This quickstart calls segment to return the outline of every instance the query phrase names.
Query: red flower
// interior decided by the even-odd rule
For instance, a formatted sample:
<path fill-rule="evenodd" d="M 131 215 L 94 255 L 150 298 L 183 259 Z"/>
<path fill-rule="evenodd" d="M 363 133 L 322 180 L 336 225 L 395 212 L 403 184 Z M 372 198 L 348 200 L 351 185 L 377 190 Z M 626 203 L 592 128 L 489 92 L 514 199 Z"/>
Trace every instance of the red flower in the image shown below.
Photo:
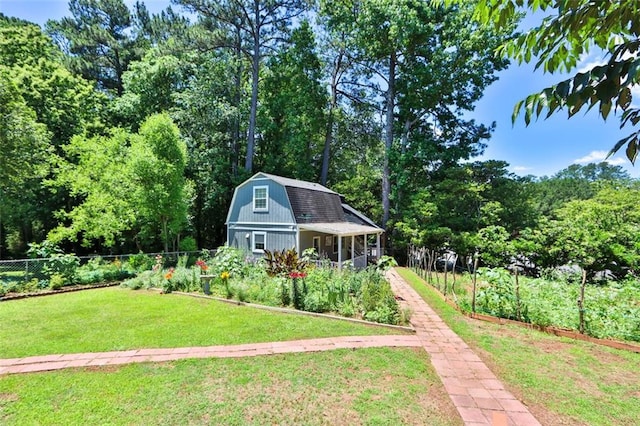
<path fill-rule="evenodd" d="M 198 260 L 197 262 L 196 260 L 196 265 L 200 267 L 201 269 L 201 271 L 207 271 L 208 267 L 208 265 L 202 260 Z"/>
<path fill-rule="evenodd" d="M 308 275 L 304 272 L 292 271 L 289 275 L 290 278 L 295 279 L 300 278 L 304 278 Z"/>

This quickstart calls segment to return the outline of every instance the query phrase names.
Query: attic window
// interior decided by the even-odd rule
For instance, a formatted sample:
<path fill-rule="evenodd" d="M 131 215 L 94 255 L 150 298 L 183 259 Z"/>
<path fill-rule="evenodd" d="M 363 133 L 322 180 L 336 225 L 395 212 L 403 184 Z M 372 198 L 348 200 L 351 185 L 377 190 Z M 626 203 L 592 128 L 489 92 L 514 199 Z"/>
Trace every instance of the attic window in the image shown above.
<path fill-rule="evenodd" d="M 268 211 L 268 186 L 254 186 L 253 189 L 253 211 Z"/>

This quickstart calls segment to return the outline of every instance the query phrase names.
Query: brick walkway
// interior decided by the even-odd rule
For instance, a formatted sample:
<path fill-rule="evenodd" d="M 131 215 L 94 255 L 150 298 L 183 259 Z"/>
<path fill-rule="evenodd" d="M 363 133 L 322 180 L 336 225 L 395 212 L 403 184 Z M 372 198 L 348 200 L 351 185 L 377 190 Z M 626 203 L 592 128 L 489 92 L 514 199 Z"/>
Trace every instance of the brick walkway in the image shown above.
<path fill-rule="evenodd" d="M 95 353 L 61 354 L 9 359 L 0 359 L 0 375 L 47 371 L 75 367 L 100 366 L 134 363 L 170 361 L 191 358 L 224 358 L 245 357 L 300 352 L 314 352 L 348 348 L 397 347 L 422 347 L 419 337 L 415 335 L 384 335 L 382 336 L 355 336 L 324 338 L 290 341 L 202 347 L 146 349 Z"/>
<path fill-rule="evenodd" d="M 217 358 L 244 357 L 299 352 L 313 352 L 349 348 L 392 347 L 423 347 L 430 356 L 434 368 L 466 425 L 523 426 L 541 425 L 524 405 L 510 393 L 484 363 L 461 338 L 454 333 L 426 303 L 398 274 L 394 269 L 386 273 L 393 290 L 412 311 L 411 323 L 416 330 L 414 335 L 357 336 L 220 346 L 131 350 L 110 352 L 50 355 L 8 359 L 0 359 L 0 375 L 47 371 L 75 367 L 99 366 L 146 362 L 157 362 L 193 358 Z"/>
<path fill-rule="evenodd" d="M 540 424 L 524 405 L 510 393 L 484 363 L 460 337 L 454 333 L 414 290 L 398 274 L 396 270 L 389 270 L 387 276 L 393 290 L 412 311 L 411 322 L 422 345 L 431 358 L 433 367 L 441 379 L 454 404 L 466 425 L 500 425 L 531 426 Z"/>

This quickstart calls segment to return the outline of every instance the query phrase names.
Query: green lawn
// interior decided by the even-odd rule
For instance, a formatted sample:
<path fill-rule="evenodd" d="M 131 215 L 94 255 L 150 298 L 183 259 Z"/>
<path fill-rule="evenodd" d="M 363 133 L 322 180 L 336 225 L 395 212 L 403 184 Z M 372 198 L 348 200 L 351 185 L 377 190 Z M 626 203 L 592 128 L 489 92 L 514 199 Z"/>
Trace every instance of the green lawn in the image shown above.
<path fill-rule="evenodd" d="M 270 424 L 311 425 L 361 424 L 376 425 L 423 424 L 434 425 L 458 425 L 462 423 L 430 365 L 426 353 L 419 349 L 375 349 L 343 350 L 310 354 L 292 354 L 240 359 L 185 360 L 166 363 L 140 364 L 11 376 L 0 378 L 0 425 L 62 424 L 67 425 L 99 424 L 104 425 L 185 425 L 189 424 L 260 425 Z"/>
<path fill-rule="evenodd" d="M 441 297 L 411 271 L 405 268 L 398 268 L 399 272 L 456 333 L 462 337 L 485 361 L 513 393 L 527 404 L 533 413 L 544 424 L 637 425 L 640 414 L 640 354 L 617 350 L 585 342 L 562 338 L 514 326 L 502 326 L 468 319 L 442 301 Z"/>
<path fill-rule="evenodd" d="M 0 358 L 7 358 L 62 353 L 95 352 L 144 348 L 199 346 L 290 340 L 332 336 L 393 334 L 398 332 L 387 328 L 350 323 L 345 321 L 332 320 L 271 312 L 253 308 L 236 306 L 210 300 L 148 291 L 135 291 L 118 288 L 106 288 L 13 301 L 0 302 Z"/>

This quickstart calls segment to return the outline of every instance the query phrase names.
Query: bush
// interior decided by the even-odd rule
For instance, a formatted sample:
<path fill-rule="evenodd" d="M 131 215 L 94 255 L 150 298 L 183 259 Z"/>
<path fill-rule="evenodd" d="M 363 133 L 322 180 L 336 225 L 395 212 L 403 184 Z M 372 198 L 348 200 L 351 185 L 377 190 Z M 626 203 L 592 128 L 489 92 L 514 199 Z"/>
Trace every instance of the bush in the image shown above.
<path fill-rule="evenodd" d="M 59 274 L 56 274 L 52 275 L 49 281 L 49 288 L 52 290 L 58 290 L 62 288 L 66 283 L 65 277 Z"/>
<path fill-rule="evenodd" d="M 80 261 L 78 257 L 72 254 L 66 254 L 54 253 L 48 258 L 46 263 L 43 268 L 43 273 L 50 279 L 55 275 L 59 275 L 63 277 L 65 284 L 73 284 L 76 279 L 76 272 L 80 265 Z"/>
<path fill-rule="evenodd" d="M 130 257 L 127 262 L 129 267 L 132 271 L 139 272 L 152 269 L 156 261 L 153 257 L 147 255 L 141 252 L 137 254 Z"/>
<path fill-rule="evenodd" d="M 215 255 L 211 261 L 211 273 L 219 277 L 222 272 L 228 272 L 233 277 L 243 276 L 246 263 L 245 260 L 245 252 L 239 249 L 225 245 L 218 248 Z"/>
<path fill-rule="evenodd" d="M 180 251 L 191 252 L 197 251 L 197 244 L 195 238 L 191 236 L 187 236 L 187 237 L 182 238 L 179 243 L 179 249 Z"/>

